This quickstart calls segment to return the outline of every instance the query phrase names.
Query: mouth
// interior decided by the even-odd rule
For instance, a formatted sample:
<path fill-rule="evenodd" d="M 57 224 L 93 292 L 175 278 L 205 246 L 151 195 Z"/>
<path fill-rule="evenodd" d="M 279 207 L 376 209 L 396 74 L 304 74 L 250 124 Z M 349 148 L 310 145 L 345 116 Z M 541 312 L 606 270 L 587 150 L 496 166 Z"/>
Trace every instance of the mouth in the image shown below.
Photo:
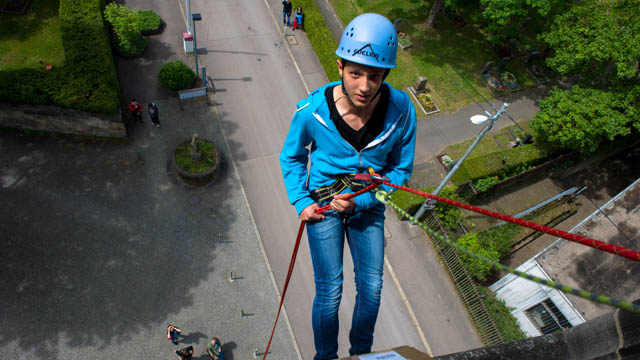
<path fill-rule="evenodd" d="M 370 96 L 358 94 L 354 94 L 356 99 L 361 102 L 366 102 L 369 97 Z"/>

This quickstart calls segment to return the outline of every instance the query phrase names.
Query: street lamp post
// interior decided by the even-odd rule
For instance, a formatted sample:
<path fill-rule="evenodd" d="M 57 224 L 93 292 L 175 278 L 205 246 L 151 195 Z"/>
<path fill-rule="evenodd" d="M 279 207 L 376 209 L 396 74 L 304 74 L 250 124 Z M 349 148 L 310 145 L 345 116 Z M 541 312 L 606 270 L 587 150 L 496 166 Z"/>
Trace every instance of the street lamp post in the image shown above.
<path fill-rule="evenodd" d="M 193 26 L 193 35 L 194 45 L 195 65 L 195 69 L 196 79 L 199 78 L 198 59 L 198 51 L 196 33 L 196 21 L 200 21 L 201 17 L 200 13 L 194 13 L 192 14 Z"/>
<path fill-rule="evenodd" d="M 502 114 L 505 111 L 508 104 L 505 102 L 502 106 L 492 117 L 490 113 L 485 111 L 490 117 L 482 115 L 475 115 L 470 118 L 470 121 L 474 124 L 479 125 L 489 121 L 487 124 L 476 137 L 474 141 L 461 158 L 456 162 L 454 167 L 448 172 L 446 176 L 432 193 L 434 195 L 438 195 L 463 162 L 477 145 L 482 138 L 493 126 L 497 120 Z M 428 203 L 430 199 L 424 202 L 415 214 L 413 218 L 419 219 L 429 207 L 434 205 Z"/>

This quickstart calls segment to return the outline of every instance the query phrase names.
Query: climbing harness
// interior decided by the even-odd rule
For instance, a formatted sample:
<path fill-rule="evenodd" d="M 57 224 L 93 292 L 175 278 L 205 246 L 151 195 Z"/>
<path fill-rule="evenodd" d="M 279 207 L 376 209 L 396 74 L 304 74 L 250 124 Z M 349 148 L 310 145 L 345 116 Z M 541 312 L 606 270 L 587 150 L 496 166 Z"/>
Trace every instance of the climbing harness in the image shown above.
<path fill-rule="evenodd" d="M 390 201 L 390 194 L 383 190 L 377 189 L 381 185 L 385 185 L 471 211 L 526 227 L 584 245 L 588 246 L 636 261 L 640 261 L 640 252 L 568 232 L 535 223 L 449 199 L 428 193 L 390 183 L 388 178 L 376 174 L 370 169 L 370 174 L 351 174 L 353 180 L 370 184 L 356 192 L 347 194 L 343 200 L 350 199 L 363 193 L 375 190 L 377 199 L 381 202 L 389 205 L 395 210 L 423 229 L 431 236 L 435 237 L 453 247 L 497 269 L 557 290 L 592 301 L 609 305 L 635 313 L 640 314 L 640 304 L 615 299 L 608 296 L 598 295 L 588 291 L 577 289 L 519 271 L 479 255 L 452 241 L 421 223 L 402 209 Z M 266 360 L 283 304 L 293 270 L 305 224 L 305 221 L 301 221 L 283 288 L 277 313 L 269 340 L 262 359 Z M 329 203 L 315 211 L 319 214 L 325 212 L 331 208 Z"/>

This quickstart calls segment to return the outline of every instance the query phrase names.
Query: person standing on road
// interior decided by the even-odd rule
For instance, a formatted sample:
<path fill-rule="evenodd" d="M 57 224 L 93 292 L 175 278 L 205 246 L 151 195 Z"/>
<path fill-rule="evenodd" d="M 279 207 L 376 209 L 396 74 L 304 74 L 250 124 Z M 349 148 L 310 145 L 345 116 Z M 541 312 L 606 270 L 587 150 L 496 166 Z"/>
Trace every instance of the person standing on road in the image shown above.
<path fill-rule="evenodd" d="M 180 329 L 175 326 L 171 324 L 169 324 L 167 328 L 167 339 L 171 341 L 175 345 L 179 344 L 178 343 L 178 336 L 182 333 L 181 329 Z"/>
<path fill-rule="evenodd" d="M 134 98 L 133 97 L 129 105 L 129 109 L 131 113 L 134 123 L 138 121 L 139 121 L 142 125 L 143 121 L 141 113 L 141 108 L 142 108 L 139 102 Z"/>
<path fill-rule="evenodd" d="M 315 281 L 315 295 L 312 311 L 312 323 L 316 351 L 315 360 L 338 358 L 338 311 L 342 294 L 343 272 L 343 252 L 345 236 L 353 258 L 356 289 L 356 299 L 349 336 L 350 346 L 349 355 L 365 354 L 371 351 L 374 330 L 380 303 L 384 257 L 384 204 L 377 201 L 372 191 L 347 200 L 342 198 L 362 187 L 349 174 L 366 172 L 371 168 L 394 184 L 404 184 L 411 175 L 415 148 L 416 118 L 414 107 L 405 92 L 393 88 L 383 80 L 396 65 L 397 37 L 393 24 L 381 15 L 369 13 L 354 18 L 345 29 L 337 50 L 337 69 L 343 81 L 330 83 L 312 92 L 308 98 L 299 102 L 280 156 L 281 168 L 289 200 L 307 226 L 307 233 Z M 329 203 L 331 210 L 317 215 L 316 209 Z M 383 190 L 390 191 L 389 187 L 381 186 Z"/>
<path fill-rule="evenodd" d="M 211 341 L 208 343 L 206 348 L 207 352 L 207 353 L 212 360 L 223 360 L 222 350 L 220 340 L 216 337 L 212 337 Z"/>
<path fill-rule="evenodd" d="M 290 26 L 290 19 L 292 12 L 292 4 L 290 0 L 284 0 L 282 1 L 283 9 L 283 22 L 286 26 Z"/>
<path fill-rule="evenodd" d="M 148 110 L 153 126 L 160 127 L 159 115 L 159 111 L 157 106 L 158 105 L 152 102 L 148 104 Z"/>

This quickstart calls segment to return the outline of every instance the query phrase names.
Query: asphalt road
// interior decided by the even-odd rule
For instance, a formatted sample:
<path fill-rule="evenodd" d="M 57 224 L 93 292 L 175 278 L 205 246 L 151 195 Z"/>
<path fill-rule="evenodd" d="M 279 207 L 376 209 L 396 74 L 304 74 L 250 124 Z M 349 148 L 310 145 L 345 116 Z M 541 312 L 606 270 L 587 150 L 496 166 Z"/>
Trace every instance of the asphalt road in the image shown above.
<path fill-rule="evenodd" d="M 276 0 L 269 0 L 258 4 L 242 1 L 209 3 L 191 1 L 192 11 L 202 13 L 203 21 L 197 24 L 198 46 L 203 49 L 199 62 L 206 65 L 218 91 L 214 97 L 221 116 L 222 126 L 227 138 L 261 238 L 278 284 L 282 285 L 287 271 L 290 252 L 299 224 L 294 209 L 288 203 L 280 172 L 279 155 L 297 101 L 305 97 L 307 92 L 324 84 L 327 80 L 305 36 L 282 27 L 281 4 Z M 421 232 L 408 230 L 406 224 L 393 224 L 393 214 L 390 218 L 387 225 L 388 259 L 380 317 L 376 328 L 374 349 L 382 349 L 405 344 L 436 354 L 443 354 L 481 346 L 449 281 L 444 274 Z M 307 244 L 303 241 L 286 302 L 287 312 L 303 359 L 312 358 L 314 351 L 310 321 L 313 292 L 313 277 Z M 348 333 L 354 293 L 350 256 L 345 253 L 345 289 L 340 314 L 340 355 L 344 356 L 348 347 Z M 397 282 L 392 278 L 391 271 L 397 264 Z M 407 287 L 406 293 L 401 291 L 400 283 Z M 417 274 L 416 269 L 424 271 Z"/>

